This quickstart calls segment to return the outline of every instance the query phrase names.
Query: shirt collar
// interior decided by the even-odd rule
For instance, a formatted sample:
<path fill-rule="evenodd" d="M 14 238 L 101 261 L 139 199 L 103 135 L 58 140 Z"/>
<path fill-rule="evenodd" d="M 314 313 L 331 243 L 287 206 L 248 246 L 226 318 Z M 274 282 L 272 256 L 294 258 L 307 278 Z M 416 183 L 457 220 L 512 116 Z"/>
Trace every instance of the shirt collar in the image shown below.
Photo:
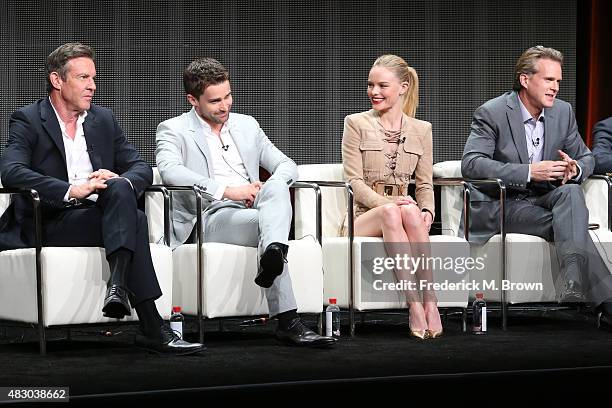
<path fill-rule="evenodd" d="M 49 96 L 49 101 L 52 107 L 60 125 L 61 130 L 65 133 L 65 122 L 63 122 L 52 102 L 50 97 Z M 84 121 L 88 113 L 87 111 L 82 111 L 84 112 L 80 113 L 77 119 L 77 126 L 81 125 Z"/>
<path fill-rule="evenodd" d="M 527 108 L 524 105 L 521 100 L 517 95 L 521 112 L 523 123 L 525 123 L 533 119 L 532 115 L 528 112 Z M 538 121 L 544 121 L 545 117 L 544 113 L 545 111 L 543 108 L 538 118 Z"/>
<path fill-rule="evenodd" d="M 197 112 L 194 112 L 198 122 L 207 133 L 212 133 L 212 130 L 210 125 L 204 120 L 203 120 Z M 224 124 L 221 129 L 222 133 L 229 129 L 231 125 L 231 123 L 230 125 L 232 115 L 230 112 L 228 119 Z"/>

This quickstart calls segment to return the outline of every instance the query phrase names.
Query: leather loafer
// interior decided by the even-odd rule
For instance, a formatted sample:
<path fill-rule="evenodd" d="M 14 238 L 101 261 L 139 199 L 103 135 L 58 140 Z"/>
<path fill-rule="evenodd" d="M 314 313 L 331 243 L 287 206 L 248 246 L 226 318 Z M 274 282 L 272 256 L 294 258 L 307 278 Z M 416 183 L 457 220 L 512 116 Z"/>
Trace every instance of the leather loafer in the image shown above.
<path fill-rule="evenodd" d="M 160 332 L 158 337 L 146 337 L 142 335 L 137 335 L 135 339 L 136 346 L 157 354 L 176 355 L 188 355 L 198 353 L 207 349 L 202 343 L 191 343 L 183 340 L 167 326 L 164 323 L 160 328 Z"/>
<path fill-rule="evenodd" d="M 609 301 L 610 299 L 599 305 L 595 310 L 596 318 L 596 322 L 597 328 L 601 328 L 605 326 L 608 329 L 612 327 L 612 302 Z"/>
<path fill-rule="evenodd" d="M 102 310 L 105 317 L 120 319 L 127 315 L 127 316 L 131 316 L 131 309 L 128 298 L 127 291 L 123 287 L 116 285 L 110 285 L 107 289 L 105 300 Z"/>
<path fill-rule="evenodd" d="M 286 249 L 283 248 L 282 244 L 271 243 L 263 253 L 261 257 L 257 275 L 255 279 L 255 283 L 260 286 L 266 288 L 271 287 L 276 277 L 282 274 L 284 267 L 284 263 L 286 263 Z"/>
<path fill-rule="evenodd" d="M 289 345 L 303 347 L 328 347 L 334 345 L 338 339 L 331 337 L 319 335 L 305 326 L 299 317 L 292 320 L 287 329 L 282 329 L 279 327 L 276 331 L 275 335 L 277 339 Z"/>
<path fill-rule="evenodd" d="M 582 291 L 581 285 L 578 281 L 568 280 L 565 284 L 559 298 L 559 303 L 584 303 L 586 299 Z"/>

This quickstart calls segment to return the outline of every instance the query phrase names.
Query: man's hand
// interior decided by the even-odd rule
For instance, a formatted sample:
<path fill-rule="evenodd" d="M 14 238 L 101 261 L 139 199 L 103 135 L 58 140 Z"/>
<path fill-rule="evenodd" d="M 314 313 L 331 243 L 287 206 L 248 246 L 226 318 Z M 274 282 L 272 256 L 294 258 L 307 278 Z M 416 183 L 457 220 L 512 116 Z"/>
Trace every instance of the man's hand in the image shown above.
<path fill-rule="evenodd" d="M 564 184 L 571 179 L 572 179 L 578 174 L 577 161 L 573 159 L 568 155 L 564 151 L 558 150 L 562 160 L 567 163 L 567 165 L 562 182 Z"/>
<path fill-rule="evenodd" d="M 104 179 L 95 177 L 90 179 L 87 183 L 76 185 L 71 185 L 70 189 L 69 198 L 84 199 L 94 193 L 98 190 L 102 190 L 107 188 L 107 186 Z"/>
<path fill-rule="evenodd" d="M 233 187 L 226 187 L 223 198 L 227 198 L 231 200 L 238 201 L 243 201 L 248 208 L 252 207 L 256 197 L 263 184 L 263 183 L 258 181 L 253 183 L 241 186 Z"/>
<path fill-rule="evenodd" d="M 408 194 L 407 196 L 399 197 L 395 197 L 395 204 L 399 206 L 403 205 L 407 205 L 412 204 L 416 205 L 416 201 L 410 196 Z"/>
<path fill-rule="evenodd" d="M 104 169 L 100 169 L 96 171 L 95 171 L 88 176 L 89 179 L 97 178 L 105 181 L 106 180 L 114 178 L 119 177 L 117 174 L 109 170 Z"/>
<path fill-rule="evenodd" d="M 541 161 L 536 163 L 530 164 L 531 181 L 553 181 L 555 180 L 564 179 L 565 175 L 567 171 L 568 163 L 565 161 L 548 161 Z"/>

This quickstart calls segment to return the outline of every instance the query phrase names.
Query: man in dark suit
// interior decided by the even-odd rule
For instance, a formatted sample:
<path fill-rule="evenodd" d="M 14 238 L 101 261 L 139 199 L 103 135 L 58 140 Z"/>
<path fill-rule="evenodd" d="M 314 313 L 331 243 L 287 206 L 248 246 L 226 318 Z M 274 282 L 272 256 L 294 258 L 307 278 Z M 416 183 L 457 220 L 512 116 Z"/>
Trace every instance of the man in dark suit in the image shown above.
<path fill-rule="evenodd" d="M 152 181 L 152 170 L 127 140 L 110 110 L 91 104 L 96 87 L 94 80 L 96 74 L 93 49 L 80 43 L 69 43 L 59 47 L 47 57 L 47 87 L 49 96 L 18 110 L 11 116 L 8 142 L 0 163 L 0 175 L 4 186 L 37 190 L 41 199 L 43 215 L 43 246 L 100 246 L 105 248 L 111 272 L 102 312 L 108 317 L 120 319 L 131 314 L 131 303 L 139 317 L 142 334 L 136 337 L 137 345 L 162 353 L 188 354 L 201 351 L 204 346 L 183 341 L 166 326 L 153 303 L 162 295 L 152 263 L 148 239 L 147 221 L 144 213 L 137 208 L 137 198 Z M 34 246 L 33 213 L 23 197 L 16 197 L 0 220 L 0 250 Z"/>
<path fill-rule="evenodd" d="M 515 71 L 514 90 L 488 101 L 475 111 L 469 137 L 466 143 L 462 160 L 462 173 L 465 178 L 482 179 L 494 177 L 503 180 L 507 188 L 505 211 L 507 232 L 522 233 L 538 236 L 555 243 L 565 285 L 559 297 L 562 302 L 580 302 L 588 300 L 605 315 L 612 315 L 612 276 L 599 256 L 588 232 L 588 212 L 580 184 L 592 174 L 594 163 L 593 156 L 579 135 L 571 105 L 556 98 L 562 76 L 562 54 L 555 49 L 536 46 L 525 51 L 518 60 Z M 496 196 L 477 191 L 472 194 L 473 202 L 470 231 L 471 241 L 484 242 L 500 230 L 497 221 L 500 208 Z"/>
<path fill-rule="evenodd" d="M 595 168 L 594 172 L 597 174 L 604 174 L 612 172 L 612 116 L 606 119 L 596 123 L 593 129 L 593 154 L 595 158 Z"/>

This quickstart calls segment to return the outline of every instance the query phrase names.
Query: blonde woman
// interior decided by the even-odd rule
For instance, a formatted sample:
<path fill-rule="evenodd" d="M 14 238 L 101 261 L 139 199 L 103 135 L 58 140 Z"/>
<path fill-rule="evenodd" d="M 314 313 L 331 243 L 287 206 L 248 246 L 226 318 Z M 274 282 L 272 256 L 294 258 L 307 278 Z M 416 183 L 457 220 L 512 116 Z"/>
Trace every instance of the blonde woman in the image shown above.
<path fill-rule="evenodd" d="M 383 237 L 388 256 L 409 252 L 417 256 L 429 252 L 429 231 L 435 213 L 432 180 L 432 124 L 414 118 L 418 102 L 418 75 L 401 57 L 393 55 L 383 55 L 375 61 L 369 73 L 367 93 L 373 109 L 347 116 L 345 120 L 342 149 L 345 177 L 352 186 L 355 196 L 355 213 L 354 230 L 356 236 Z M 409 310 L 410 335 L 421 339 L 436 338 L 442 334 L 442 326 L 437 306 L 437 300 L 433 292 L 405 291 L 406 299 Z M 416 276 L 401 270 L 394 270 L 399 280 L 431 279 L 431 270 L 417 270 Z M 407 188 L 411 178 L 415 178 L 416 190 L 414 198 L 408 195 Z"/>

